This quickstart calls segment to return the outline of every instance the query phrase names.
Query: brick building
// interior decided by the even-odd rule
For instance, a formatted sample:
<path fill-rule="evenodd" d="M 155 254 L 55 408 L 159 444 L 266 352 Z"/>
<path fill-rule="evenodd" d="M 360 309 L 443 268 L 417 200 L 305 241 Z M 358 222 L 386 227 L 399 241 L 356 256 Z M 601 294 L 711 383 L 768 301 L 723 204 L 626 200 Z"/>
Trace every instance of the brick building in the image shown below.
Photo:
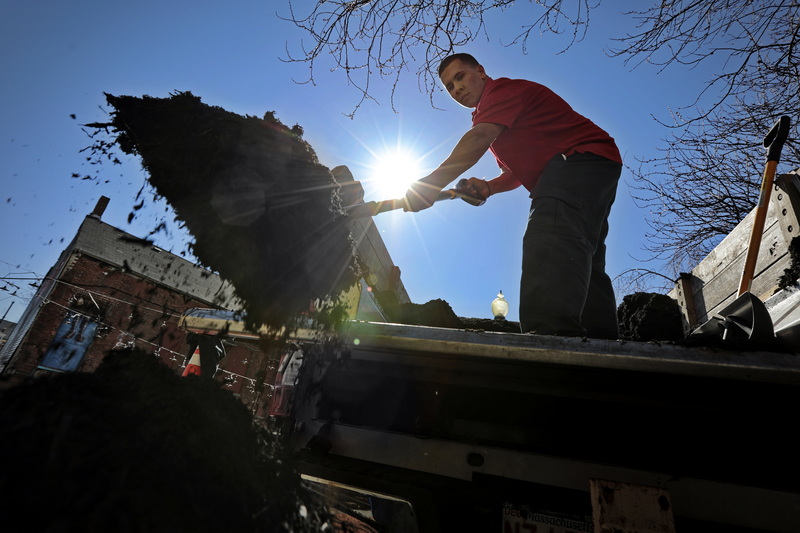
<path fill-rule="evenodd" d="M 0 320 L 0 349 L 1 349 L 15 325 L 15 323 L 5 320 Z"/>
<path fill-rule="evenodd" d="M 179 328 L 180 316 L 190 308 L 237 308 L 232 287 L 212 273 L 153 245 L 150 241 L 136 237 L 102 222 L 100 217 L 109 200 L 101 199 L 95 211 L 84 220 L 75 237 L 49 272 L 0 353 L 1 387 L 7 387 L 43 374 L 74 371 L 93 372 L 110 349 L 123 346 L 135 346 L 150 352 L 177 372 L 181 372 L 198 341 Z M 225 343 L 225 353 L 213 378 L 221 380 L 259 415 L 269 396 L 270 370 L 275 371 L 271 358 L 252 346 L 231 341 Z"/>
<path fill-rule="evenodd" d="M 256 340 L 231 336 L 222 343 L 222 353 L 203 344 L 209 337 L 189 334 L 180 327 L 180 318 L 187 310 L 196 308 L 239 309 L 233 287 L 213 273 L 159 248 L 150 241 L 131 235 L 100 220 L 109 200 L 102 197 L 93 212 L 85 218 L 76 235 L 43 280 L 36 294 L 0 351 L 0 389 L 40 375 L 58 372 L 93 372 L 113 348 L 134 346 L 148 351 L 178 373 L 182 373 L 195 348 L 201 343 L 203 375 L 225 382 L 225 387 L 238 395 L 257 417 L 266 416 L 273 380 L 280 354 L 278 348 L 268 349 Z M 408 301 L 408 296 L 399 279 L 399 269 L 393 264 L 371 219 L 353 222 L 353 232 L 369 270 L 362 283 L 395 293 L 400 301 Z M 380 319 L 380 309 L 370 297 L 371 291 L 365 291 L 358 308 L 359 319 Z"/>

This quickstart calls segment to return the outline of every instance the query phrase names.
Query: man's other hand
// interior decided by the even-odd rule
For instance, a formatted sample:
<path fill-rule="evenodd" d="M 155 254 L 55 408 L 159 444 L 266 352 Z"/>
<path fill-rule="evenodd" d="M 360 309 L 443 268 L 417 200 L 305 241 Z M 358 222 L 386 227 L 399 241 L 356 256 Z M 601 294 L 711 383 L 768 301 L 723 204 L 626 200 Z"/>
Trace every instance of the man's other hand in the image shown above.
<path fill-rule="evenodd" d="M 492 194 L 488 182 L 483 179 L 472 177 L 468 179 L 461 179 L 457 184 L 457 190 L 463 191 L 471 196 L 485 201 Z"/>
<path fill-rule="evenodd" d="M 405 195 L 405 201 L 406 205 L 404 208 L 405 211 L 417 212 L 431 207 L 438 198 L 443 187 L 428 183 L 425 178 L 412 183 Z"/>

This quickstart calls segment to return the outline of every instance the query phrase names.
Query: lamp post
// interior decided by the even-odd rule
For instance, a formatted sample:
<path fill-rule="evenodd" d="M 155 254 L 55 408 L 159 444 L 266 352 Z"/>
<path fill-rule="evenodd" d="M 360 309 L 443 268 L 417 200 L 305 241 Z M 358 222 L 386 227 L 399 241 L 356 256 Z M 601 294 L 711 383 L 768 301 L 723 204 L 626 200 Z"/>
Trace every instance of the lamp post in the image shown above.
<path fill-rule="evenodd" d="M 505 299 L 501 290 L 493 301 L 492 300 L 491 307 L 492 313 L 495 319 L 500 320 L 505 320 L 506 315 L 508 314 L 509 308 L 508 302 Z"/>

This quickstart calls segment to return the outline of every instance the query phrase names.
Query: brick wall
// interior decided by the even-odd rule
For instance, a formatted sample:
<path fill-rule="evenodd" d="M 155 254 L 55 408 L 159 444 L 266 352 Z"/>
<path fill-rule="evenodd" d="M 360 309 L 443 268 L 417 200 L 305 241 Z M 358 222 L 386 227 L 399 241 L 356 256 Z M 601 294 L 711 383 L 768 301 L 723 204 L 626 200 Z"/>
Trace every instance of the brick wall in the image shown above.
<path fill-rule="evenodd" d="M 9 364 L 0 387 L 8 387 L 41 374 L 52 373 L 39 367 L 65 319 L 78 313 L 93 318 L 97 323 L 96 335 L 76 371 L 93 372 L 110 350 L 121 345 L 134 345 L 154 354 L 177 373 L 181 373 L 186 363 L 190 345 L 185 332 L 178 327 L 180 315 L 186 310 L 195 307 L 213 307 L 207 303 L 127 272 L 124 268 L 115 267 L 84 255 L 73 254 L 48 300 L 42 305 L 37 318 L 29 333 Z M 227 344 L 226 353 L 214 378 L 224 382 L 224 387 L 236 394 L 256 415 L 264 415 L 267 411 L 278 355 L 274 352 L 269 356 L 255 345 L 245 344 Z"/>

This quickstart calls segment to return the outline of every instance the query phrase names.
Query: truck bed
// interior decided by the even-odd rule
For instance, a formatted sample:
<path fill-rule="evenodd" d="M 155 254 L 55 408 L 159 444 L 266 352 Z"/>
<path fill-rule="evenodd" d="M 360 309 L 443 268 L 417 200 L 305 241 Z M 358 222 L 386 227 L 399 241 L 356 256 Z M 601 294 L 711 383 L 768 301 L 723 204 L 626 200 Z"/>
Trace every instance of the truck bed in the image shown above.
<path fill-rule="evenodd" d="M 305 352 L 293 399 L 291 442 L 309 475 L 360 490 L 373 490 L 408 501 L 420 516 L 420 530 L 447 531 L 486 520 L 488 531 L 502 531 L 500 515 L 508 504 L 548 503 L 546 507 L 572 516 L 590 512 L 589 479 L 613 480 L 668 489 L 676 521 L 683 521 L 682 531 L 737 527 L 749 530 L 787 531 L 800 521 L 800 461 L 790 431 L 800 392 L 800 361 L 795 354 L 720 350 L 700 347 L 459 330 L 354 321 L 345 334 L 345 350 Z M 495 502 L 482 511 L 465 512 L 465 501 Z"/>

